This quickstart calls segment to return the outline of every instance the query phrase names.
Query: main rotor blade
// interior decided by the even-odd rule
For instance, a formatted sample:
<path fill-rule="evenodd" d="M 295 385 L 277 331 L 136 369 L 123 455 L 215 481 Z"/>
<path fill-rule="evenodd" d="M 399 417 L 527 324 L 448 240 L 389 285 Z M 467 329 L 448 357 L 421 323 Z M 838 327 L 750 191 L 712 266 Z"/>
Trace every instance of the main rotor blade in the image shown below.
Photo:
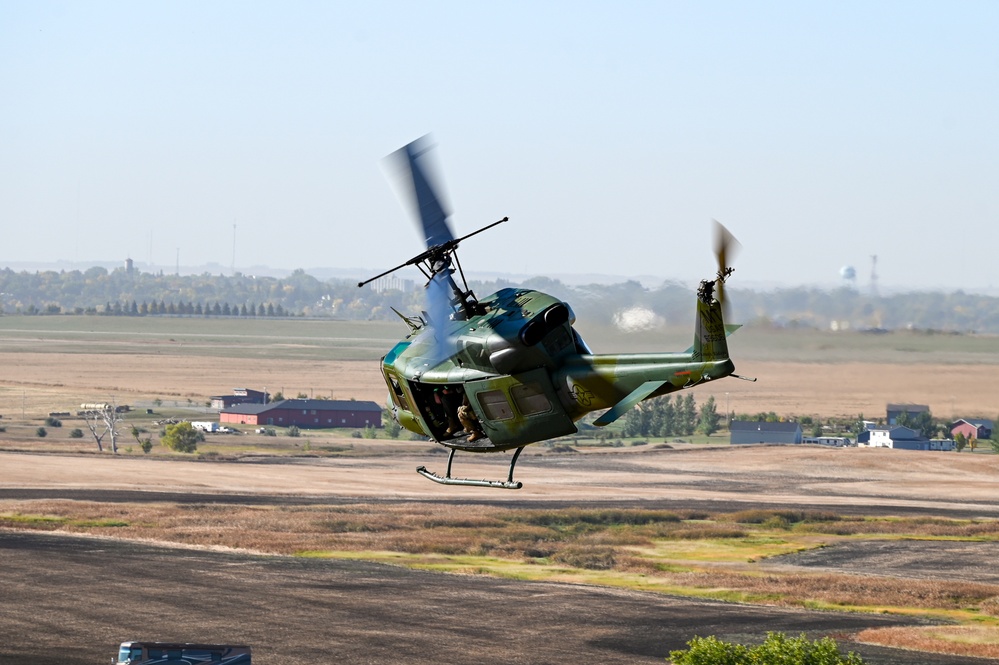
<path fill-rule="evenodd" d="M 433 149 L 429 135 L 413 141 L 391 155 L 404 169 L 408 171 L 413 204 L 424 234 L 426 246 L 431 247 L 445 243 L 454 239 L 454 235 L 447 221 L 450 215 L 439 195 L 441 189 L 435 180 L 433 163 L 428 153 Z"/>

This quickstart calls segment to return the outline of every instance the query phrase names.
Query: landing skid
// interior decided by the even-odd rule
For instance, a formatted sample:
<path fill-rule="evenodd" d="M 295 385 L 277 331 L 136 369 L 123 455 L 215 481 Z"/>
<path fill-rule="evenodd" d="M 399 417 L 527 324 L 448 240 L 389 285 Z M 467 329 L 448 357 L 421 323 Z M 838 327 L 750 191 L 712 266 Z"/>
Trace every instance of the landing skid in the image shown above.
<path fill-rule="evenodd" d="M 422 465 L 416 469 L 417 473 L 439 484 L 484 487 L 491 487 L 505 489 L 521 489 L 523 484 L 519 481 L 513 481 L 514 467 L 523 449 L 522 447 L 516 449 L 511 459 L 507 481 L 474 480 L 451 477 L 452 462 L 456 451 L 453 447 L 450 451 L 446 475 L 442 477 L 428 470 Z"/>

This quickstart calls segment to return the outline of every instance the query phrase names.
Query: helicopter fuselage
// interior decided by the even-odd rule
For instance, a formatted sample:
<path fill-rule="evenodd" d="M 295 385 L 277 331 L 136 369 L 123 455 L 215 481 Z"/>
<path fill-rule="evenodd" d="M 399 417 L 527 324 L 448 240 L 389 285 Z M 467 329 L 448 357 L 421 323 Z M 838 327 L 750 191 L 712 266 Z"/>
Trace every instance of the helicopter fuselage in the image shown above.
<path fill-rule="evenodd" d="M 573 327 L 575 316 L 567 303 L 539 291 L 506 288 L 480 301 L 475 316 L 416 329 L 382 358 L 382 369 L 397 420 L 407 429 L 451 448 L 476 452 L 502 451 L 578 432 L 575 422 L 592 411 L 611 409 L 594 424 L 606 425 L 640 401 L 731 374 L 735 368 L 728 355 L 719 303 L 710 297 L 699 299 L 694 345 L 687 353 L 593 354 Z M 462 402 L 472 410 L 484 437 L 471 437 L 455 427 L 454 412 Z"/>

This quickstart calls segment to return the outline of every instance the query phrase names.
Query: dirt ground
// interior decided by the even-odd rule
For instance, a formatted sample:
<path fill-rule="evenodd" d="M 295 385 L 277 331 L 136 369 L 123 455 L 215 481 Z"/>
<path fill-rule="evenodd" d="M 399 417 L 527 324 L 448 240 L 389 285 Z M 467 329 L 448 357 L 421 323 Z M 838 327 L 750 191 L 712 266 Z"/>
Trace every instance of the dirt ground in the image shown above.
<path fill-rule="evenodd" d="M 419 464 L 440 472 L 446 464 L 446 456 L 429 454 L 427 444 L 416 444 L 413 453 L 387 456 L 287 460 L 252 457 L 234 463 L 151 459 L 132 456 L 73 456 L 0 453 L 0 490 L 19 488 L 75 490 L 95 489 L 322 497 L 377 497 L 394 500 L 450 500 L 515 503 L 625 501 L 647 502 L 700 501 L 708 505 L 722 502 L 825 506 L 878 506 L 883 510 L 906 508 L 999 516 L 999 498 L 995 491 L 995 480 L 999 475 L 999 455 L 811 446 L 762 446 L 710 447 L 678 444 L 673 450 L 636 450 L 579 454 L 545 454 L 541 447 L 528 448 L 518 464 L 515 477 L 524 483 L 523 489 L 512 491 L 470 487 L 457 488 L 434 484 L 414 472 Z M 505 478 L 508 454 L 456 456 L 453 473 L 471 478 Z"/>
<path fill-rule="evenodd" d="M 246 642 L 254 646 L 256 662 L 289 665 L 323 662 L 364 663 L 654 663 L 698 634 L 759 643 L 769 630 L 835 636 L 843 648 L 859 652 L 871 664 L 953 665 L 971 662 L 968 658 L 901 651 L 851 642 L 850 636 L 866 628 L 910 624 L 914 620 L 898 616 L 823 612 L 730 604 L 611 589 L 430 573 L 368 563 L 254 555 L 250 553 L 182 548 L 58 534 L 0 531 L 0 664 L 79 665 L 104 661 L 124 639 Z M 682 449 L 536 456 L 523 460 L 523 491 L 441 487 L 418 476 L 413 468 L 427 456 L 204 462 L 136 458 L 0 452 L 0 512 L 6 502 L 58 497 L 99 502 L 175 501 L 251 503 L 263 507 L 289 501 L 304 503 L 384 501 L 414 504 L 443 501 L 514 506 L 615 504 L 639 507 L 700 506 L 716 511 L 765 506 L 824 506 L 857 513 L 999 517 L 999 501 L 993 490 L 999 456 L 881 450 L 756 446 L 706 449 L 689 446 Z M 806 571 L 851 567 L 851 552 L 832 549 L 825 559 L 783 558 L 772 565 Z M 463 467 L 472 476 L 496 477 L 504 468 L 501 456 L 480 456 Z M 877 561 L 921 561 L 923 543 L 897 543 Z M 954 553 L 934 552 L 937 560 Z"/>

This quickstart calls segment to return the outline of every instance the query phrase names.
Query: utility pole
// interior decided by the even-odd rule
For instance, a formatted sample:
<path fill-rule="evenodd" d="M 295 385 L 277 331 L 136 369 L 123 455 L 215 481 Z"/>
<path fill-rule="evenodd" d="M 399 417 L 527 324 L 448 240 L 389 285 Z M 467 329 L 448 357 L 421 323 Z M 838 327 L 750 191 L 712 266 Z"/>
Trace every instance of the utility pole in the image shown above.
<path fill-rule="evenodd" d="M 871 266 L 870 286 L 871 294 L 875 296 L 879 295 L 878 285 L 877 264 L 878 255 L 871 255 L 872 267 Z"/>

